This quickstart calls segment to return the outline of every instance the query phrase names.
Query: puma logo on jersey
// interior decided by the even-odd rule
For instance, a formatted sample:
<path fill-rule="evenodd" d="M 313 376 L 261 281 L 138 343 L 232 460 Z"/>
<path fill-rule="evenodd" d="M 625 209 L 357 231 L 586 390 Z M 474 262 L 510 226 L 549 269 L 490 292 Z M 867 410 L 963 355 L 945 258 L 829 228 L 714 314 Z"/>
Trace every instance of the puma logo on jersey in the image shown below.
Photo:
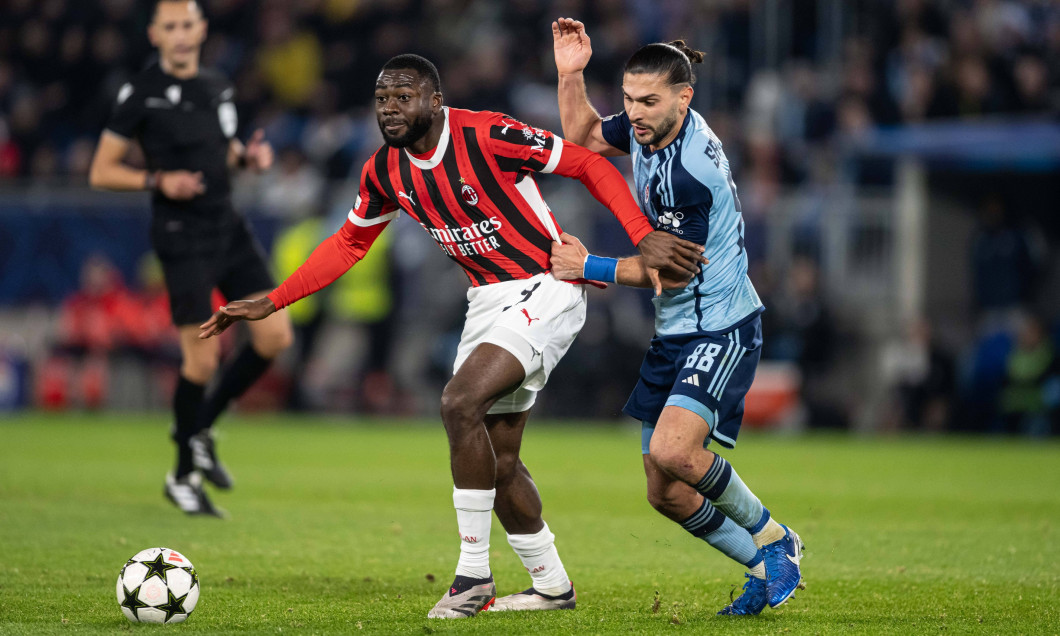
<path fill-rule="evenodd" d="M 408 199 L 411 205 L 415 205 L 415 203 L 412 194 L 407 194 L 403 191 L 399 191 L 398 194 L 399 199 L 402 198 Z"/>
<path fill-rule="evenodd" d="M 528 325 L 529 327 L 532 323 L 532 322 L 536 320 L 541 320 L 538 318 L 531 318 L 527 310 L 528 309 L 523 308 L 521 311 L 528 320 Z"/>

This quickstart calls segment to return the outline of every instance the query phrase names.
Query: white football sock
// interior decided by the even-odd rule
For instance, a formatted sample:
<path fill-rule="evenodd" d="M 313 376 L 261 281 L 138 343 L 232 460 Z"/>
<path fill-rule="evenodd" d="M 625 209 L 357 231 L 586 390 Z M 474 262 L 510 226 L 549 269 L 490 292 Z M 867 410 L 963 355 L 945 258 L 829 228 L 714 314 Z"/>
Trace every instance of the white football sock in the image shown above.
<path fill-rule="evenodd" d="M 774 520 L 770 518 L 762 530 L 752 535 L 752 538 L 757 548 L 759 548 L 784 538 L 785 534 L 784 528 Z"/>
<path fill-rule="evenodd" d="M 571 589 L 571 584 L 554 544 L 555 537 L 550 531 L 546 523 L 542 529 L 534 534 L 507 534 L 508 541 L 530 574 L 533 582 L 533 586 L 538 592 L 550 596 L 563 595 Z"/>
<path fill-rule="evenodd" d="M 766 579 L 766 574 L 764 562 L 765 561 L 761 561 L 753 567 L 748 570 L 751 576 L 761 579 Z"/>
<path fill-rule="evenodd" d="M 453 500 L 457 515 L 458 527 L 461 540 L 461 549 L 455 575 L 479 579 L 490 577 L 489 554 L 489 542 L 493 508 L 496 490 L 459 489 L 454 487 Z"/>

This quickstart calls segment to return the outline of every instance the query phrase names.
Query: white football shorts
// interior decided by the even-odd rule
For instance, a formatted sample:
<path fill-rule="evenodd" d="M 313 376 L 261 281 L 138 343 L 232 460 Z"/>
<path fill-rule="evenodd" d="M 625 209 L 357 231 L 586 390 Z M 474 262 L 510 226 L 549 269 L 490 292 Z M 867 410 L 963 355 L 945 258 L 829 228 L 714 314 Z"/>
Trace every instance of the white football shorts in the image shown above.
<path fill-rule="evenodd" d="M 490 414 L 518 413 L 530 409 L 536 401 L 536 394 L 544 387 L 551 372 L 568 349 L 584 324 L 586 317 L 586 295 L 584 286 L 556 280 L 549 272 L 526 279 L 509 281 L 470 288 L 467 293 L 469 305 L 454 365 L 454 374 L 479 344 L 490 343 L 505 349 L 518 359 L 525 371 L 523 383 L 513 392 L 500 398 L 489 410 Z"/>

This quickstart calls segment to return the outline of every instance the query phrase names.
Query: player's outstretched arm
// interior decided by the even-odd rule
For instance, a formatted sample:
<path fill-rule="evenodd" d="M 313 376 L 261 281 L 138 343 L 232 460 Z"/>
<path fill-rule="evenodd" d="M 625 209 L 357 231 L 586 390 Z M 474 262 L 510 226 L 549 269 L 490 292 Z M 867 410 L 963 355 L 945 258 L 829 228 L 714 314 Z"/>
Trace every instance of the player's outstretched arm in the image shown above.
<path fill-rule="evenodd" d="M 233 324 L 242 320 L 260 320 L 274 313 L 277 309 L 271 300 L 267 297 L 255 300 L 243 300 L 233 301 L 222 307 L 205 323 L 200 326 L 199 339 L 206 339 L 220 334 Z"/>
<path fill-rule="evenodd" d="M 303 264 L 274 290 L 261 299 L 234 301 L 220 308 L 207 322 L 200 326 L 200 338 L 205 339 L 221 333 L 232 324 L 241 320 L 259 320 L 293 303 L 322 289 L 337 279 L 362 258 L 388 223 L 383 222 L 365 227 L 348 220 L 341 228 L 318 246 Z"/>
<path fill-rule="evenodd" d="M 590 254 L 578 238 L 564 232 L 560 237 L 562 242 L 552 242 L 551 261 L 552 273 L 557 278 L 563 280 L 587 279 L 611 282 L 630 287 L 653 288 L 657 296 L 665 289 L 680 289 L 686 286 L 692 277 L 678 278 L 645 266 L 642 257 L 638 256 L 619 259 L 603 258 Z"/>
<path fill-rule="evenodd" d="M 579 21 L 568 18 L 560 18 L 552 24 L 554 43 L 554 53 L 559 77 L 558 94 L 559 106 L 564 137 L 573 142 L 605 156 L 614 156 L 627 154 L 605 141 L 603 134 L 601 117 L 588 99 L 583 73 L 592 53 L 590 40 L 585 31 L 584 24 Z"/>

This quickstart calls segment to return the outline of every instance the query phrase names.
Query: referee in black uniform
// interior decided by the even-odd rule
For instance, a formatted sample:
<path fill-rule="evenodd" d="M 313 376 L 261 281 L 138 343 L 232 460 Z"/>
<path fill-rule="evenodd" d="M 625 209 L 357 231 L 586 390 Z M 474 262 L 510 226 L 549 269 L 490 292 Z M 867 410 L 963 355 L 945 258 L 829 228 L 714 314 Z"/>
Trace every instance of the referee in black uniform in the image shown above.
<path fill-rule="evenodd" d="M 231 83 L 216 71 L 199 67 L 200 52 L 208 27 L 196 0 L 156 0 L 148 35 L 160 59 L 120 89 L 112 116 L 102 134 L 89 174 L 92 188 L 123 191 L 146 190 L 153 192 L 151 241 L 162 263 L 174 324 L 179 328 L 182 357 L 180 376 L 174 399 L 174 439 L 178 449 L 176 469 L 166 475 L 165 495 L 186 513 L 220 515 L 202 488 L 202 476 L 223 490 L 231 487 L 231 478 L 217 459 L 210 427 L 231 400 L 239 396 L 264 373 L 272 359 L 292 343 L 292 330 L 285 311 L 249 325 L 251 342 L 238 351 L 208 395 L 204 389 L 219 367 L 219 342 L 198 338 L 199 326 L 212 315 L 211 294 L 216 287 L 229 299 L 261 297 L 276 286 L 267 268 L 263 250 L 231 203 L 230 169 L 241 166 L 261 173 L 271 166 L 274 153 L 259 129 L 245 146 L 236 138 L 237 118 Z M 140 171 L 122 163 L 134 139 L 141 144 L 148 168 Z"/>

